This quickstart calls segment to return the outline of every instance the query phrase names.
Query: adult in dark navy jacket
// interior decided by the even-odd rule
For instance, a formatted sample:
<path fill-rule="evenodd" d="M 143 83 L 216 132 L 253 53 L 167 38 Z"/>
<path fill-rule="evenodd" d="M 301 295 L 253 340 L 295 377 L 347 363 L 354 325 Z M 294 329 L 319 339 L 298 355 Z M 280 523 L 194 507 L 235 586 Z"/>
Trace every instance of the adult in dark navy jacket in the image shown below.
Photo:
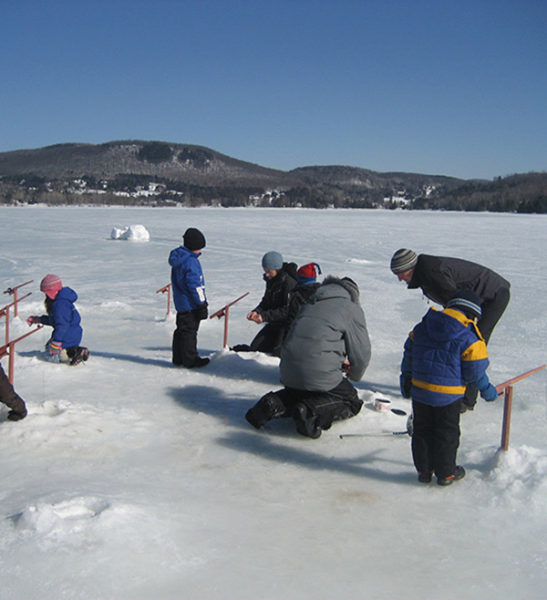
<path fill-rule="evenodd" d="M 496 400 L 497 392 L 485 374 L 489 363 L 486 345 L 475 322 L 481 315 L 480 298 L 469 290 L 457 291 L 442 312 L 432 308 L 410 334 L 405 344 L 401 370 L 401 392 L 403 396 L 412 398 L 413 414 L 412 449 L 413 459 L 421 482 L 429 482 L 434 471 L 439 484 L 446 485 L 464 476 L 466 470 L 455 464 L 460 435 L 459 425 L 460 405 L 467 384 L 473 383 L 487 401 Z"/>
<path fill-rule="evenodd" d="M 421 288 L 425 296 L 444 307 L 456 291 L 463 289 L 472 290 L 480 299 L 482 314 L 477 324 L 486 343 L 488 343 L 493 330 L 508 305 L 510 298 L 510 283 L 500 275 L 488 268 L 476 263 L 457 258 L 433 256 L 424 254 L 417 255 L 413 250 L 401 249 L 395 252 L 391 260 L 391 269 L 400 281 L 406 282 L 409 289 Z M 476 403 L 477 391 L 469 385 L 464 398 L 462 409 L 472 409 Z"/>
<path fill-rule="evenodd" d="M 209 359 L 199 356 L 197 349 L 197 337 L 200 321 L 206 319 L 208 315 L 208 304 L 206 299 L 204 278 L 199 259 L 202 250 L 206 244 L 205 237 L 198 229 L 188 228 L 183 236 L 184 246 L 180 246 L 171 251 L 168 261 L 171 267 L 171 280 L 175 307 L 177 311 L 176 328 L 173 334 L 172 349 L 172 361 L 174 365 L 181 365 L 188 368 L 202 367 L 209 363 Z"/>
<path fill-rule="evenodd" d="M 78 297 L 75 291 L 69 287 L 63 287 L 60 277 L 53 274 L 48 274 L 41 280 L 40 289 L 46 296 L 45 303 L 47 314 L 39 316 L 32 316 L 27 319 L 29 326 L 35 323 L 45 324 L 54 328 L 50 339 L 46 345 L 46 350 L 50 359 L 54 362 L 66 362 L 75 365 L 88 359 L 89 355 L 88 349 L 80 346 L 83 333 L 80 314 L 74 305 Z"/>

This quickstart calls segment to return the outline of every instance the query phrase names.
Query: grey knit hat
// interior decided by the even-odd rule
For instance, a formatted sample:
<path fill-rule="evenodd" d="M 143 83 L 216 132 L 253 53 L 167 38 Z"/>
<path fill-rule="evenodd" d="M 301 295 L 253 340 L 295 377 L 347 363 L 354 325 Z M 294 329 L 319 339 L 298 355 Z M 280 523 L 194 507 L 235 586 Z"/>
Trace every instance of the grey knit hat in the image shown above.
<path fill-rule="evenodd" d="M 408 270 L 414 268 L 417 263 L 418 259 L 417 254 L 413 251 L 409 249 L 399 249 L 392 256 L 390 265 L 391 271 L 395 274 L 397 274 Z"/>
<path fill-rule="evenodd" d="M 281 270 L 283 266 L 283 260 L 282 255 L 278 252 L 274 251 L 270 251 L 263 255 L 262 261 L 262 265 L 263 269 L 274 270 Z"/>
<path fill-rule="evenodd" d="M 464 289 L 456 291 L 447 304 L 447 308 L 454 308 L 460 310 L 470 318 L 480 318 L 482 314 L 481 305 L 481 300 L 479 296 L 471 290 Z"/>

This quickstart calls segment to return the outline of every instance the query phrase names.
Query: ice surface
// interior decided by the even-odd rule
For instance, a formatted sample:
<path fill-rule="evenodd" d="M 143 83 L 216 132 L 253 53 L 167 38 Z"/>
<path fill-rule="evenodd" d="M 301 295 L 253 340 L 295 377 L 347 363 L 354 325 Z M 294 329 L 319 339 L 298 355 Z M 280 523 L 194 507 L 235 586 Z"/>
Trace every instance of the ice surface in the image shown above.
<path fill-rule="evenodd" d="M 48 327 L 17 344 L 14 386 L 27 403 L 30 415 L 16 424 L 6 420 L 7 408 L 0 408 L 1 517 L 0 521 L 1 599 L 207 600 L 376 599 L 510 600 L 544 598 L 547 581 L 547 501 L 546 370 L 516 384 L 509 453 L 499 452 L 503 405 L 480 401 L 474 412 L 462 415 L 459 459 L 468 472 L 465 479 L 447 488 L 417 484 L 407 436 L 376 435 L 404 429 L 407 417 L 372 409 L 375 397 L 389 398 L 393 407 L 409 412 L 409 402 L 398 395 L 398 375 L 405 336 L 430 306 L 418 291 L 409 291 L 389 272 L 389 259 L 397 248 L 467 258 L 492 267 L 512 282 L 512 300 L 490 341 L 490 376 L 495 384 L 546 362 L 547 277 L 541 261 L 547 250 L 545 215 L 347 210 L 63 208 L 0 208 L 0 290 L 33 279 L 18 316 L 11 319 L 11 338 L 29 331 L 24 318 L 44 310 L 38 281 L 51 271 L 76 291 L 90 360 L 74 368 L 45 362 L 42 351 L 49 334 Z M 222 348 L 224 320 L 204 321 L 198 336 L 201 353 L 211 357 L 210 365 L 196 372 L 172 367 L 169 359 L 174 313 L 167 315 L 167 295 L 155 293 L 169 282 L 168 256 L 188 226 L 201 228 L 208 241 L 201 257 L 211 313 L 248 290 L 251 294 L 230 309 L 229 344 L 249 342 L 258 329 L 244 315 L 260 301 L 264 287 L 260 262 L 263 252 L 277 248 L 289 262 L 318 262 L 324 275 L 349 276 L 359 284 L 373 348 L 372 361 L 357 389 L 365 404 L 358 417 L 336 424 L 316 441 L 299 437 L 290 421 L 275 421 L 258 433 L 243 420 L 246 410 L 266 391 L 279 388 L 278 359 L 253 353 L 237 355 Z M 138 223 L 151 235 L 147 244 L 116 244 L 106 237 L 113 223 Z M 339 439 L 340 433 L 374 433 L 370 436 Z"/>

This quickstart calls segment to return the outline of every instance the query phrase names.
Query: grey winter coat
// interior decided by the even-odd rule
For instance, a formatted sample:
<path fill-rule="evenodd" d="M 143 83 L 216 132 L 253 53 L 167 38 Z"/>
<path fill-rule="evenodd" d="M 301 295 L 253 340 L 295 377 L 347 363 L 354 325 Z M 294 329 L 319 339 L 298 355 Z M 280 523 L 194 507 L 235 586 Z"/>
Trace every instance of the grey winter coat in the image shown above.
<path fill-rule="evenodd" d="M 359 303 L 359 290 L 354 282 L 346 278 L 342 279 L 327 277 L 309 301 L 303 305 L 289 330 L 281 351 L 280 374 L 283 385 L 290 388 L 313 391 L 329 391 L 341 383 L 343 378 L 342 367 L 345 360 L 349 360 L 350 366 L 347 374 L 349 379 L 356 381 L 361 379 L 370 361 L 371 349 L 364 312 Z"/>

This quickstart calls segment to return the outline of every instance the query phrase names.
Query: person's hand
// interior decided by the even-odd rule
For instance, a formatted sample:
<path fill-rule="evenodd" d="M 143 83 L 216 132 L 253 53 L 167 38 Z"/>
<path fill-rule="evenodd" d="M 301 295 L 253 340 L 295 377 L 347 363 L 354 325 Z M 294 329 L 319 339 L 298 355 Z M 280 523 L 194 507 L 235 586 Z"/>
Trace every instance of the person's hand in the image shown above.
<path fill-rule="evenodd" d="M 400 387 L 401 395 L 405 398 L 411 398 L 411 386 L 412 388 L 411 376 L 408 374 L 400 374 Z"/>
<path fill-rule="evenodd" d="M 39 322 L 39 317 L 35 316 L 29 316 L 26 320 L 26 322 L 28 325 L 30 327 L 35 324 Z"/>
<path fill-rule="evenodd" d="M 490 383 L 489 384 L 485 389 L 484 389 L 480 391 L 481 396 L 485 401 L 490 402 L 496 400 L 499 394 L 498 393 L 495 387 Z"/>
<path fill-rule="evenodd" d="M 345 360 L 342 364 L 342 372 L 346 374 L 349 372 L 350 366 L 350 362 L 347 360 Z"/>
<path fill-rule="evenodd" d="M 247 319 L 252 321 L 258 324 L 263 324 L 264 320 L 261 314 L 255 311 L 253 311 L 249 313 L 248 312 Z"/>
<path fill-rule="evenodd" d="M 488 377 L 485 373 L 475 384 L 475 386 L 479 391 L 482 398 L 488 402 L 493 401 L 497 398 L 499 394 L 496 389 L 489 381 Z"/>
<path fill-rule="evenodd" d="M 208 318 L 208 303 L 206 302 L 203 304 L 199 306 L 197 310 L 197 314 L 200 320 L 204 320 Z"/>

